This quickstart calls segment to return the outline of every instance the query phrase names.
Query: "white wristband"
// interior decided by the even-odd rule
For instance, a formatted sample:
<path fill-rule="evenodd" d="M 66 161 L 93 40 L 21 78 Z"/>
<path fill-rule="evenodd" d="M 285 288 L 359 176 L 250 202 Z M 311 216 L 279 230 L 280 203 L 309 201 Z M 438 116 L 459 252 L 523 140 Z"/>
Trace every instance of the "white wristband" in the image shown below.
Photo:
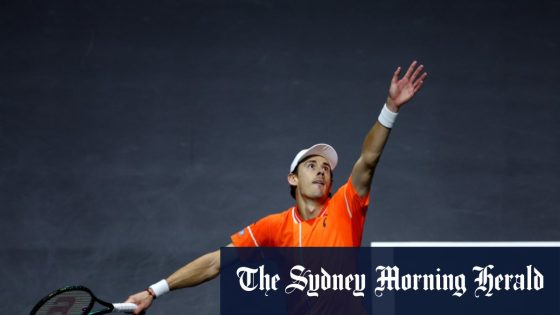
<path fill-rule="evenodd" d="M 149 287 L 154 293 L 157 296 L 155 297 L 159 297 L 164 294 L 170 291 L 167 281 L 164 279 L 154 284 Z"/>
<path fill-rule="evenodd" d="M 392 128 L 395 122 L 398 115 L 398 113 L 393 112 L 389 110 L 386 104 L 385 104 L 378 118 L 379 122 L 384 126 L 387 128 Z"/>

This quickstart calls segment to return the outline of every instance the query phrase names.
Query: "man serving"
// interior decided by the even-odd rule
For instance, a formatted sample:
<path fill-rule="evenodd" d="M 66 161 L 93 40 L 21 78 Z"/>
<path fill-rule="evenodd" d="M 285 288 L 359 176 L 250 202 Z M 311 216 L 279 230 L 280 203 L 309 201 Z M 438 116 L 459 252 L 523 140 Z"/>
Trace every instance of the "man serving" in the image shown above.
<path fill-rule="evenodd" d="M 386 102 L 377 120 L 365 138 L 360 156 L 354 165 L 347 181 L 331 196 L 332 176 L 338 160 L 337 152 L 329 144 L 317 144 L 300 151 L 293 160 L 289 170 L 288 179 L 295 205 L 285 211 L 267 216 L 248 226 L 231 237 L 231 243 L 226 246 L 247 247 L 261 246 L 270 247 L 358 247 L 361 243 L 366 213 L 369 202 L 369 193 L 374 172 L 401 107 L 411 99 L 420 89 L 427 75 L 423 70 L 414 60 L 404 75 L 400 79 L 401 67 L 397 68 L 392 77 Z M 216 250 L 198 258 L 179 269 L 167 278 L 156 283 L 145 290 L 130 296 L 127 301 L 139 305 L 133 314 L 139 314 L 148 308 L 156 298 L 171 290 L 195 286 L 218 276 L 220 269 L 220 251 Z"/>

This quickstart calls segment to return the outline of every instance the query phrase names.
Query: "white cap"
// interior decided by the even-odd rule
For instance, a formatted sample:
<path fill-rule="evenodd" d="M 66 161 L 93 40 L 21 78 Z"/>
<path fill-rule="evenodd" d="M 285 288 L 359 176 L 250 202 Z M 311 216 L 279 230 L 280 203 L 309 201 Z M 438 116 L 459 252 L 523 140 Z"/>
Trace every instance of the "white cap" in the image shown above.
<path fill-rule="evenodd" d="M 290 173 L 294 172 L 299 162 L 307 157 L 315 155 L 321 156 L 325 158 L 328 162 L 332 171 L 337 165 L 338 160 L 338 156 L 334 148 L 327 144 L 315 144 L 309 148 L 301 150 L 295 157 L 292 162 L 290 168 Z"/>

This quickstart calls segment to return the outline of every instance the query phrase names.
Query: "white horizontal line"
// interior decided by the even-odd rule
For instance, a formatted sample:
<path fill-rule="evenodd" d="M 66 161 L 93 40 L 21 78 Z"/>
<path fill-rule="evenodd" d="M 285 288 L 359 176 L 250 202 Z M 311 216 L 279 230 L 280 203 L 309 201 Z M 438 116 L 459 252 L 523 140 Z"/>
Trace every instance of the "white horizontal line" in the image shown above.
<path fill-rule="evenodd" d="M 371 247 L 377 247 L 381 248 L 390 247 L 560 247 L 560 242 L 529 242 L 531 241 L 521 242 L 517 241 L 515 242 L 371 242 Z"/>

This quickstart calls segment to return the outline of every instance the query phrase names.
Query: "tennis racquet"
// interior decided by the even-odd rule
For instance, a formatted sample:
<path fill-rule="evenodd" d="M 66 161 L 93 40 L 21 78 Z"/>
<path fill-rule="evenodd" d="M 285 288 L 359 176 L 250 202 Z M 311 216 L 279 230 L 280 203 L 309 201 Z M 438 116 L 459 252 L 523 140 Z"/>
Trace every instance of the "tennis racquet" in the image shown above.
<path fill-rule="evenodd" d="M 122 312 L 131 313 L 136 309 L 137 305 L 132 303 L 109 303 L 99 299 L 87 288 L 83 286 L 68 286 L 54 291 L 37 303 L 29 315 L 97 315 L 115 312 Z M 93 309 L 96 302 L 104 308 L 93 310 Z"/>

